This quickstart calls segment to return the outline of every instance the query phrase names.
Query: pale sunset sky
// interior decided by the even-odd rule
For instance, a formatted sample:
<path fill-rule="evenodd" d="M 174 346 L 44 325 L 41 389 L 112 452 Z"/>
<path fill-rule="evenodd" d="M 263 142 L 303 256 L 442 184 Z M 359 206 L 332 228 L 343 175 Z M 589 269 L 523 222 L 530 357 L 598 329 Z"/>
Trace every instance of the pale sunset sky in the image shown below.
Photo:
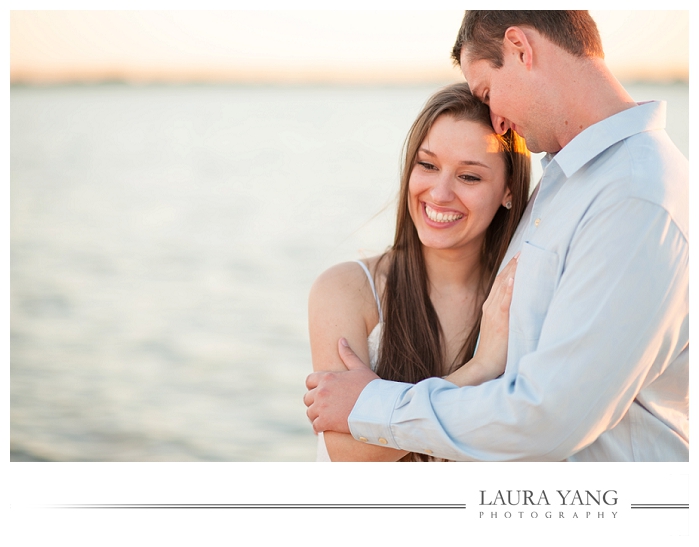
<path fill-rule="evenodd" d="M 279 11 L 16 11 L 10 11 L 10 74 L 12 83 L 38 83 L 111 80 L 146 81 L 339 82 L 407 82 L 460 80 L 461 76 L 448 57 L 463 16 L 463 10 L 443 11 L 315 11 L 311 10 Z M 689 11 L 592 11 L 601 33 L 608 63 L 620 80 L 687 80 L 689 71 Z"/>

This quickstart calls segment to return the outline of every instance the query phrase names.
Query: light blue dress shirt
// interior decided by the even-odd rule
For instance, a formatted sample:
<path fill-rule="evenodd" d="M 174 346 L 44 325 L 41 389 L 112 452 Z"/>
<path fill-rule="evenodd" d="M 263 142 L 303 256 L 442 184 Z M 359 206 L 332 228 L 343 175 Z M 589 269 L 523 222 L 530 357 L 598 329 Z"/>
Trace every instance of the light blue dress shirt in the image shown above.
<path fill-rule="evenodd" d="M 543 177 L 528 206 L 503 263 L 521 249 L 511 308 L 507 366 L 503 377 L 477 386 L 459 388 L 437 377 L 415 384 L 373 380 L 362 392 L 348 420 L 352 435 L 372 443 L 462 461 L 688 461 L 689 270 L 688 229 L 688 162 L 665 133 L 665 102 L 650 102 L 627 109 L 584 130 L 554 156 L 545 156 Z"/>

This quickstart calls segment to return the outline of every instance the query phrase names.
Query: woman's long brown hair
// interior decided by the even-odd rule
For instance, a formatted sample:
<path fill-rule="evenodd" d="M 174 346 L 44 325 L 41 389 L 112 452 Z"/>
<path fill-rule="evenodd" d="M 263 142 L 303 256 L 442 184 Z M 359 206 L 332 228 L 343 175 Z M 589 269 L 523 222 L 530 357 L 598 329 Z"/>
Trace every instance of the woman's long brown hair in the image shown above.
<path fill-rule="evenodd" d="M 512 191 L 512 206 L 509 210 L 501 206 L 486 232 L 481 257 L 481 286 L 477 300 L 475 324 L 467 336 L 455 362 L 446 364 L 440 322 L 429 296 L 428 278 L 421 243 L 409 211 L 409 179 L 416 163 L 417 151 L 434 123 L 440 116 L 449 115 L 458 120 L 470 120 L 492 129 L 489 108 L 474 97 L 466 83 L 447 86 L 431 97 L 412 126 L 406 138 L 394 244 L 381 260 L 388 259 L 389 265 L 382 300 L 385 319 L 376 373 L 382 378 L 412 383 L 434 376 L 442 376 L 457 368 L 472 358 L 479 333 L 483 303 L 495 278 L 497 270 L 527 204 L 530 179 L 530 156 L 523 139 L 510 130 L 500 138 L 502 153 L 506 163 L 507 187 Z"/>

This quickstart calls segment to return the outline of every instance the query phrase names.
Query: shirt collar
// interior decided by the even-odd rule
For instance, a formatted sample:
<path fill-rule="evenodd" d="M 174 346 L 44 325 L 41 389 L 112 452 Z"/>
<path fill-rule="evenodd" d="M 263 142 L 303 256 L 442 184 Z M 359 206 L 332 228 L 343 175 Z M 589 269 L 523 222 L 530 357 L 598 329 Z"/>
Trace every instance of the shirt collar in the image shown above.
<path fill-rule="evenodd" d="M 650 101 L 641 103 L 634 107 L 624 110 L 589 127 L 580 133 L 556 154 L 546 154 L 542 160 L 542 165 L 544 169 L 554 159 L 568 179 L 585 164 L 611 146 L 631 136 L 646 131 L 664 129 L 666 120 L 666 101 Z"/>

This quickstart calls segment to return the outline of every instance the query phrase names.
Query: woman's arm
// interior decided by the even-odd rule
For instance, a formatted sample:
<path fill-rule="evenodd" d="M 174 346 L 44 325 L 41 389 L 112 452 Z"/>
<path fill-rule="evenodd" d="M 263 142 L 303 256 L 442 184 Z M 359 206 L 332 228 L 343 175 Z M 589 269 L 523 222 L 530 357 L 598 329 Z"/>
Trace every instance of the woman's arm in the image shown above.
<path fill-rule="evenodd" d="M 515 272 L 519 254 L 518 252 L 496 278 L 487 299 L 483 305 L 483 312 L 481 322 L 480 340 L 473 358 L 457 370 L 445 377 L 445 379 L 459 386 L 478 385 L 489 380 L 494 379 L 504 373 L 506 363 L 509 331 L 509 312 L 512 296 Z"/>
<path fill-rule="evenodd" d="M 309 297 L 309 331 L 314 371 L 341 371 L 346 369 L 337 351 L 337 340 L 342 337 L 346 338 L 359 357 L 365 362 L 369 362 L 367 334 L 378 322 L 378 312 L 372 292 L 365 275 L 359 265 L 350 262 L 340 264 L 329 269 L 318 278 L 311 289 Z M 325 432 L 324 438 L 328 452 L 332 461 L 396 461 L 408 452 L 363 443 L 356 440 L 350 435 L 333 432 Z"/>

